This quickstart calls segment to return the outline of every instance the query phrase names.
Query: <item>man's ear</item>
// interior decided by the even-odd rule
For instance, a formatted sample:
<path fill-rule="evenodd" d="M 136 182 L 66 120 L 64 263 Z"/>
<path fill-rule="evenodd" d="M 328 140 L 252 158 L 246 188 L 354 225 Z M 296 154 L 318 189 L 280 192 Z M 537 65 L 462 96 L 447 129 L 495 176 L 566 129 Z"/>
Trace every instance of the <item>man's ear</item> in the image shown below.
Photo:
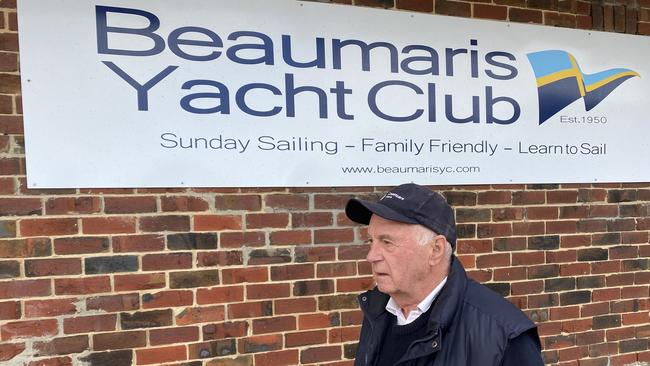
<path fill-rule="evenodd" d="M 430 264 L 436 265 L 442 261 L 445 256 L 446 245 L 446 241 L 445 237 L 441 235 L 437 235 L 434 239 L 433 243 L 430 245 L 431 249 L 430 254 Z"/>

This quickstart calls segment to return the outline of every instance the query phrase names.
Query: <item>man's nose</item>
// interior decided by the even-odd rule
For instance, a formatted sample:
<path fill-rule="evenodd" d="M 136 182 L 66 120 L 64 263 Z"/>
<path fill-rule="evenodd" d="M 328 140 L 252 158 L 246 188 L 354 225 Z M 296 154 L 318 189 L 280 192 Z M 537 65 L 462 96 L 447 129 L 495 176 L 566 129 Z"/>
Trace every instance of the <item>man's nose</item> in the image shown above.
<path fill-rule="evenodd" d="M 382 260 L 383 258 L 381 251 L 378 246 L 378 245 L 371 243 L 370 245 L 370 249 L 365 259 L 369 262 L 376 262 Z"/>

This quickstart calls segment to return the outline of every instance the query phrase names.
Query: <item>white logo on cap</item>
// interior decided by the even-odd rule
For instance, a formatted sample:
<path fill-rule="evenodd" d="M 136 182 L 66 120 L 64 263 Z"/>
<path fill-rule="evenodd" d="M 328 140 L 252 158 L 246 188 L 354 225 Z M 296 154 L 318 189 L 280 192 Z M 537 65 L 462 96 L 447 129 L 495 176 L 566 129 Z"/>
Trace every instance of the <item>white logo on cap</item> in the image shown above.
<path fill-rule="evenodd" d="M 388 192 L 380 199 L 382 200 L 387 199 L 396 198 L 400 200 L 404 200 L 405 199 L 401 196 L 397 194 L 392 192 Z"/>

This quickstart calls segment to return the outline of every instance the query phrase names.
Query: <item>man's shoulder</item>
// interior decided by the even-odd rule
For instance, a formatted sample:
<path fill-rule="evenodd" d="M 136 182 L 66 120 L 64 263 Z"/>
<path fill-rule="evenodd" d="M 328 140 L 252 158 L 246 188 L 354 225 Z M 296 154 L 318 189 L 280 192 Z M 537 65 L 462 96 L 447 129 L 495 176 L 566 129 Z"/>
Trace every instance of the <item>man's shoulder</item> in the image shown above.
<path fill-rule="evenodd" d="M 487 287 L 472 280 L 467 281 L 467 289 L 465 297 L 465 303 L 483 316 L 488 318 L 500 325 L 511 328 L 517 333 L 520 333 L 535 326 L 534 323 L 518 308 L 503 297 Z"/>

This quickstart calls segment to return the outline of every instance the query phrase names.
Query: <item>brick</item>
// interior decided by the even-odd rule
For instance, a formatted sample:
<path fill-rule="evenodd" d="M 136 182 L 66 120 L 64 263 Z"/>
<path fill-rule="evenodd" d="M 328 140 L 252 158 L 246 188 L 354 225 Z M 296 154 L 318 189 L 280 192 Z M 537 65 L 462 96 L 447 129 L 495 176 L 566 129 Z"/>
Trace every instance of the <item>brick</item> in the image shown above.
<path fill-rule="evenodd" d="M 509 8 L 508 17 L 510 21 L 524 23 L 534 23 L 541 24 L 543 21 L 543 12 L 538 10 L 527 9 L 513 8 Z M 534 192 L 537 193 L 544 193 L 542 192 Z M 542 201 L 538 203 L 543 203 Z"/>
<path fill-rule="evenodd" d="M 498 237 L 511 236 L 512 234 L 512 225 L 508 223 L 501 223 L 497 224 L 478 224 L 477 231 L 477 237 L 480 238 Z"/>
<path fill-rule="evenodd" d="M 297 228 L 306 228 L 317 227 L 332 226 L 333 222 L 333 218 L 332 213 L 328 212 L 304 212 L 299 213 L 291 213 L 291 219 L 292 227 Z"/>
<path fill-rule="evenodd" d="M 165 273 L 149 273 L 147 274 L 138 274 L 118 275 L 114 276 L 114 285 L 115 291 L 121 292 L 124 291 L 132 291 L 156 289 L 165 287 L 166 283 Z"/>
<path fill-rule="evenodd" d="M 0 72 L 14 72 L 18 71 L 18 53 L 0 52 Z"/>
<path fill-rule="evenodd" d="M 315 194 L 314 197 L 314 209 L 342 209 L 350 199 L 354 198 L 354 195 L 334 194 Z"/>
<path fill-rule="evenodd" d="M 173 316 L 171 308 L 164 310 L 143 311 L 132 313 L 120 313 L 120 322 L 121 328 L 126 330 L 131 329 L 170 326 L 173 322 Z"/>
<path fill-rule="evenodd" d="M 322 296 L 318 297 L 318 310 L 323 311 L 328 311 L 344 309 L 354 309 L 358 308 L 357 294 L 342 294 L 344 295 Z"/>
<path fill-rule="evenodd" d="M 265 246 L 265 236 L 264 232 L 252 232 L 226 232 L 220 233 L 220 246 L 223 248 L 237 248 L 245 246 L 250 247 Z"/>
<path fill-rule="evenodd" d="M 361 245 L 357 244 L 357 245 L 338 246 L 338 260 L 364 260 L 366 257 L 369 250 L 369 245 Z"/>
<path fill-rule="evenodd" d="M 313 278 L 315 273 L 314 269 L 314 265 L 310 264 L 296 264 L 298 265 L 293 265 L 275 266 L 271 267 L 271 280 L 276 281 L 280 281 L 300 279 Z"/>
<path fill-rule="evenodd" d="M 305 330 L 314 329 L 335 327 L 340 325 L 340 317 L 338 313 L 324 314 L 326 313 L 320 313 L 316 314 L 306 314 L 299 316 L 298 322 L 298 326 L 300 330 Z"/>
<path fill-rule="evenodd" d="M 545 204 L 545 193 L 540 191 L 516 191 L 512 193 L 512 205 L 522 205 Z M 540 13 L 540 23 L 541 21 L 541 11 Z M 497 4 L 501 4 L 501 2 L 500 0 Z M 503 4 L 501 5 L 512 5 L 510 4 Z M 511 8 L 510 10 L 516 10 Z M 523 9 L 517 9 L 520 10 L 525 10 Z"/>
<path fill-rule="evenodd" d="M 21 276 L 20 266 L 20 262 L 13 260 L 11 261 L 0 261 L 0 279 L 16 278 Z"/>
<path fill-rule="evenodd" d="M 507 221 L 522 220 L 525 216 L 525 212 L 523 208 L 496 208 L 491 210 L 492 212 L 492 220 L 496 222 L 503 221 Z"/>
<path fill-rule="evenodd" d="M 626 353 L 644 351 L 648 349 L 648 339 L 634 339 L 632 340 L 627 340 L 619 342 L 619 353 Z"/>
<path fill-rule="evenodd" d="M 541 293 L 544 289 L 544 282 L 540 280 L 535 281 L 529 281 L 515 282 L 511 284 L 511 294 L 514 295 L 532 294 Z"/>
<path fill-rule="evenodd" d="M 268 268 L 260 266 L 261 267 L 253 267 L 230 269 L 222 269 L 222 279 L 224 284 L 228 284 L 250 282 L 266 282 L 268 279 Z"/>
<path fill-rule="evenodd" d="M 273 305 L 271 301 L 261 301 L 259 302 L 250 302 L 235 304 L 228 305 L 228 317 L 231 319 L 248 318 L 252 318 L 265 316 L 269 316 L 273 314 Z"/>
<path fill-rule="evenodd" d="M 130 235 L 126 236 L 117 236 L 112 238 L 113 252 L 142 252 L 159 251 L 163 250 L 165 245 L 164 236 L 158 235 Z"/>
<path fill-rule="evenodd" d="M 225 211 L 229 210 L 246 211 L 259 211 L 261 208 L 261 199 L 259 195 L 216 195 L 215 198 L 215 208 L 219 210 L 223 210 Z"/>
<path fill-rule="evenodd" d="M 17 158 L 0 158 L 0 176 L 6 176 L 25 175 L 25 160 Z M 11 96 L 6 96 L 0 95 L 0 115 L 3 111 L 11 113 Z"/>
<path fill-rule="evenodd" d="M 317 277 L 321 278 L 326 277 L 343 277 L 352 276 L 356 275 L 356 262 L 340 262 L 336 263 L 323 263 L 317 264 Z"/>
<path fill-rule="evenodd" d="M 173 307 L 188 306 L 193 304 L 193 293 L 190 291 L 161 291 L 156 293 L 146 293 L 142 295 L 142 306 L 144 309 L 159 308 Z"/>
<path fill-rule="evenodd" d="M 31 318 L 38 317 L 56 317 L 56 316 L 73 314 L 77 312 L 77 307 L 75 303 L 79 302 L 79 299 L 75 298 L 66 298 L 64 299 L 45 299 L 25 301 L 24 305 L 25 307 L 25 317 Z"/>
<path fill-rule="evenodd" d="M 335 260 L 336 256 L 336 249 L 332 247 L 312 247 L 308 248 L 302 247 L 297 247 L 295 250 L 295 261 L 298 263 L 312 262 L 331 261 Z"/>
<path fill-rule="evenodd" d="M 591 261 L 608 260 L 608 250 L 600 248 L 589 248 L 587 249 L 582 249 L 577 251 L 577 257 L 578 261 Z"/>
<path fill-rule="evenodd" d="M 314 363 L 328 361 L 339 360 L 342 355 L 342 351 L 340 346 L 324 346 L 322 347 L 314 347 L 305 349 L 301 351 L 300 356 L 300 361 L 303 363 Z"/>
<path fill-rule="evenodd" d="M 75 237 L 71 238 L 58 238 L 53 241 L 55 253 L 61 255 L 80 254 L 101 253 L 109 251 L 109 241 L 107 238 L 97 237 Z"/>
<path fill-rule="evenodd" d="M 240 230 L 242 227 L 242 217 L 239 215 L 197 215 L 193 217 L 194 223 L 194 231 L 210 231 L 233 230 Z"/>
<path fill-rule="evenodd" d="M 102 351 L 112 349 L 127 349 L 139 347 L 144 347 L 146 344 L 146 331 L 122 331 L 124 332 L 105 333 L 93 335 L 93 350 Z"/>
<path fill-rule="evenodd" d="M 157 208 L 156 198 L 151 196 L 128 196 L 124 197 L 104 197 L 104 212 L 108 214 L 143 213 L 156 212 Z"/>
<path fill-rule="evenodd" d="M 137 256 L 120 255 L 115 255 L 108 257 L 101 257 L 85 258 L 85 274 L 101 274 L 108 273 L 131 272 L 138 271 L 139 267 L 138 258 Z"/>
<path fill-rule="evenodd" d="M 25 343 L 5 343 L 0 345 L 0 361 L 8 361 L 14 358 L 25 350 Z"/>
<path fill-rule="evenodd" d="M 51 293 L 51 281 L 48 279 L 39 279 L 37 280 L 16 280 L 0 282 L 0 299 L 6 299 L 10 298 L 14 299 L 19 298 L 43 296 L 49 296 Z"/>
<path fill-rule="evenodd" d="M 605 315 L 603 316 L 597 316 L 593 318 L 593 330 L 601 329 L 612 328 L 620 327 L 621 323 L 621 315 Z"/>
<path fill-rule="evenodd" d="M 578 231 L 577 226 L 579 222 L 573 221 L 547 221 L 546 224 L 546 234 L 570 233 L 574 233 Z"/>
<path fill-rule="evenodd" d="M 152 348 L 141 349 L 135 351 L 137 364 L 158 364 L 167 362 L 182 361 L 187 359 L 187 348 L 183 345 L 181 346 L 171 346 Z"/>
<path fill-rule="evenodd" d="M 476 18 L 488 19 L 499 20 L 506 20 L 507 16 L 507 7 L 503 6 L 484 4 L 473 4 L 473 16 Z M 479 196 L 479 203 L 480 201 L 480 194 Z"/>
<path fill-rule="evenodd" d="M 136 221 L 135 217 L 96 217 L 92 218 L 82 218 L 82 232 L 85 234 L 110 234 L 131 233 L 135 233 Z"/>
<path fill-rule="evenodd" d="M 294 314 L 314 312 L 316 311 L 316 300 L 313 298 L 293 298 L 289 299 L 283 299 L 275 300 L 274 305 L 275 315 L 285 314 Z"/>
<path fill-rule="evenodd" d="M 289 245 L 312 244 L 312 235 L 310 230 L 303 230 L 301 231 L 294 230 L 290 231 L 275 231 L 270 234 L 270 244 L 275 245 Z"/>
<path fill-rule="evenodd" d="M 304 346 L 311 345 L 323 344 L 327 342 L 327 330 L 316 330 L 314 331 L 310 331 L 290 333 L 285 333 L 285 345 L 287 348 Z"/>
<path fill-rule="evenodd" d="M 209 252 L 201 252 L 197 253 L 197 265 L 200 267 L 209 267 L 218 266 L 223 267 L 228 266 L 239 265 L 243 264 L 243 253 L 240 251 L 211 251 Z"/>
<path fill-rule="evenodd" d="M 99 213 L 101 209 L 101 201 L 99 197 L 57 197 L 48 199 L 45 203 L 45 210 L 46 214 L 51 215 L 82 214 L 86 214 Z"/>
<path fill-rule="evenodd" d="M 154 271 L 176 269 L 188 269 L 192 268 L 192 253 L 167 253 L 165 254 L 147 254 L 142 257 L 142 271 Z"/>
<path fill-rule="evenodd" d="M 588 277 L 579 277 L 575 280 L 577 280 L 577 287 L 578 289 L 589 288 L 594 288 L 605 287 L 605 277 L 603 276 L 590 276 Z"/>
<path fill-rule="evenodd" d="M 217 234 L 205 233 L 185 233 L 181 234 L 173 234 L 167 236 L 167 246 L 169 250 L 185 250 L 208 249 L 217 249 L 218 245 L 218 238 Z"/>
<path fill-rule="evenodd" d="M 560 293 L 560 302 L 561 306 L 573 305 L 578 304 L 589 303 L 591 300 L 591 291 L 570 291 L 572 292 Z"/>
<path fill-rule="evenodd" d="M 456 16 L 463 17 L 471 18 L 471 9 L 469 4 L 459 2 L 451 1 L 439 1 L 435 3 L 435 12 L 436 14 Z"/>
<path fill-rule="evenodd" d="M 559 306 L 559 296 L 556 294 L 545 294 L 541 295 L 533 295 L 529 296 L 529 308 L 539 308 L 555 306 Z"/>
<path fill-rule="evenodd" d="M 89 310 L 101 310 L 107 312 L 113 312 L 137 310 L 140 306 L 140 299 L 138 293 L 128 294 L 112 295 L 92 297 L 86 300 L 86 308 Z"/>
<path fill-rule="evenodd" d="M 99 315 L 66 318 L 63 321 L 64 334 L 86 333 L 101 332 L 114 331 L 115 330 L 117 315 L 115 314 L 108 314 L 106 315 Z"/>
<path fill-rule="evenodd" d="M 605 234 L 594 234 L 592 237 L 592 244 L 595 245 L 607 245 L 620 244 L 621 242 L 621 237 L 620 233 L 609 233 Z"/>
<path fill-rule="evenodd" d="M 20 230 L 21 236 L 27 237 L 30 236 L 46 236 L 67 235 L 76 234 L 78 231 L 77 219 L 71 218 L 63 218 L 57 219 L 47 218 L 45 219 L 24 219 L 19 221 Z"/>
<path fill-rule="evenodd" d="M 133 354 L 131 350 L 119 350 L 121 351 L 101 352 L 94 352 L 86 355 L 80 358 L 81 362 L 86 362 L 93 366 L 129 366 L 133 364 Z"/>
<path fill-rule="evenodd" d="M 20 319 L 21 315 L 21 303 L 17 301 L 8 301 L 4 302 L 0 302 L 0 320 L 9 320 Z"/>
<path fill-rule="evenodd" d="M 223 321 L 225 318 L 225 310 L 224 306 L 207 306 L 205 307 L 189 307 L 175 315 L 176 323 L 178 325 L 184 325 L 219 321 Z"/>
<path fill-rule="evenodd" d="M 510 237 L 508 238 L 494 238 L 493 243 L 494 250 L 499 251 L 506 251 L 511 252 L 509 251 L 526 250 L 526 238 L 520 237 Z M 486 252 L 486 250 L 482 250 L 480 251 L 472 251 L 475 253 Z"/>
<path fill-rule="evenodd" d="M 188 216 L 172 215 L 162 216 L 140 217 L 139 220 L 139 227 L 141 231 L 146 232 L 176 231 L 190 231 L 190 219 Z"/>
<path fill-rule="evenodd" d="M 0 258 L 16 258 L 37 257 L 50 256 L 52 251 L 50 240 L 47 238 L 32 238 L 28 239 L 18 239 L 0 240 Z"/>
<path fill-rule="evenodd" d="M 552 26 L 564 27 L 569 28 L 576 28 L 577 24 L 577 20 L 575 14 L 567 14 L 552 12 L 544 12 L 544 24 Z"/>
<path fill-rule="evenodd" d="M 209 208 L 209 203 L 202 198 L 190 196 L 176 196 L 172 197 L 161 197 L 161 208 L 163 212 L 198 212 L 207 211 Z"/>
<path fill-rule="evenodd" d="M 260 265 L 275 264 L 288 263 L 292 261 L 291 252 L 287 249 L 272 249 L 268 250 L 264 249 L 257 249 L 250 252 L 249 256 L 248 265 Z"/>
<path fill-rule="evenodd" d="M 239 340 L 239 352 L 244 353 L 248 353 L 265 352 L 278 350 L 282 348 L 282 336 L 278 334 L 272 334 L 268 335 L 255 336 L 243 338 Z"/>
<path fill-rule="evenodd" d="M 6 323 L 0 326 L 1 340 L 6 341 L 12 339 L 23 338 L 53 336 L 58 332 L 56 319 L 48 319 L 42 320 L 19 321 Z"/>
<path fill-rule="evenodd" d="M 168 344 L 193 342 L 199 340 L 199 328 L 195 326 L 188 326 L 184 327 L 180 327 L 156 329 L 149 330 L 149 338 L 151 346 L 156 346 Z"/>
<path fill-rule="evenodd" d="M 252 322 L 253 334 L 278 333 L 292 330 L 296 330 L 296 318 L 292 316 L 287 316 L 277 317 L 262 319 L 254 319 Z"/>
<path fill-rule="evenodd" d="M 477 268 L 489 268 L 509 266 L 510 264 L 510 255 L 505 253 L 499 253 L 497 254 L 490 254 L 482 255 L 478 257 L 476 262 Z"/>
<path fill-rule="evenodd" d="M 266 353 L 256 354 L 255 357 L 255 366 L 282 366 L 295 365 L 299 364 L 299 354 L 298 350 L 285 350 L 281 351 L 271 352 Z"/>
<path fill-rule="evenodd" d="M 280 284 L 270 284 L 248 285 L 246 287 L 246 298 L 255 300 L 258 299 L 267 299 L 289 297 L 290 295 L 290 284 L 282 283 Z"/>
<path fill-rule="evenodd" d="M 172 272 L 169 274 L 170 288 L 183 288 L 206 287 L 217 285 L 219 284 L 219 274 L 218 270 L 194 270 L 196 271 L 178 272 Z"/>
<path fill-rule="evenodd" d="M 536 236 L 528 238 L 528 250 L 548 250 L 559 249 L 560 237 L 556 235 L 551 236 Z"/>
<path fill-rule="evenodd" d="M 223 340 L 219 340 L 199 343 L 190 344 L 188 347 L 189 359 L 199 358 L 206 358 L 231 355 L 237 352 L 235 339 L 227 339 Z"/>
<path fill-rule="evenodd" d="M 246 229 L 273 228 L 286 228 L 289 223 L 289 215 L 286 213 L 257 213 L 253 214 L 249 213 L 250 214 L 246 214 Z"/>
<path fill-rule="evenodd" d="M 270 194 L 265 197 L 265 206 L 275 209 L 298 210 L 309 210 L 309 196 L 305 195 L 295 194 Z"/>
<path fill-rule="evenodd" d="M 539 235 L 545 233 L 545 222 L 512 222 L 513 231 L 513 235 Z"/>
<path fill-rule="evenodd" d="M 240 337 L 246 336 L 248 334 L 248 330 L 249 326 L 247 321 L 236 321 L 234 322 L 227 322 L 215 324 L 204 325 L 202 329 L 203 339 L 205 340 L 216 339 L 220 339 Z"/>
<path fill-rule="evenodd" d="M 253 366 L 253 358 L 249 354 L 245 356 L 239 356 L 235 358 L 224 358 L 214 359 L 206 362 L 205 366 Z M 261 365 L 258 361 L 258 366 Z"/>
<path fill-rule="evenodd" d="M 296 281 L 294 284 L 293 296 L 309 296 L 313 295 L 330 293 L 334 292 L 334 282 L 331 280 L 315 280 L 311 281 Z"/>
<path fill-rule="evenodd" d="M 42 212 L 42 204 L 40 199 L 34 198 L 0 198 L 0 216 L 19 216 L 40 215 Z"/>
<path fill-rule="evenodd" d="M 433 2 L 428 1 L 412 0 L 396 0 L 396 8 L 399 9 L 414 11 L 429 13 L 433 12 Z"/>
<path fill-rule="evenodd" d="M 34 356 L 39 356 L 62 355 L 74 353 L 81 353 L 89 348 L 88 335 L 78 335 L 76 336 L 64 337 L 56 338 L 52 340 L 44 342 L 35 342 L 33 346 L 34 351 Z"/>
<path fill-rule="evenodd" d="M 456 211 L 456 223 L 479 222 L 489 222 L 491 219 L 491 209 L 467 208 L 457 208 Z"/>

